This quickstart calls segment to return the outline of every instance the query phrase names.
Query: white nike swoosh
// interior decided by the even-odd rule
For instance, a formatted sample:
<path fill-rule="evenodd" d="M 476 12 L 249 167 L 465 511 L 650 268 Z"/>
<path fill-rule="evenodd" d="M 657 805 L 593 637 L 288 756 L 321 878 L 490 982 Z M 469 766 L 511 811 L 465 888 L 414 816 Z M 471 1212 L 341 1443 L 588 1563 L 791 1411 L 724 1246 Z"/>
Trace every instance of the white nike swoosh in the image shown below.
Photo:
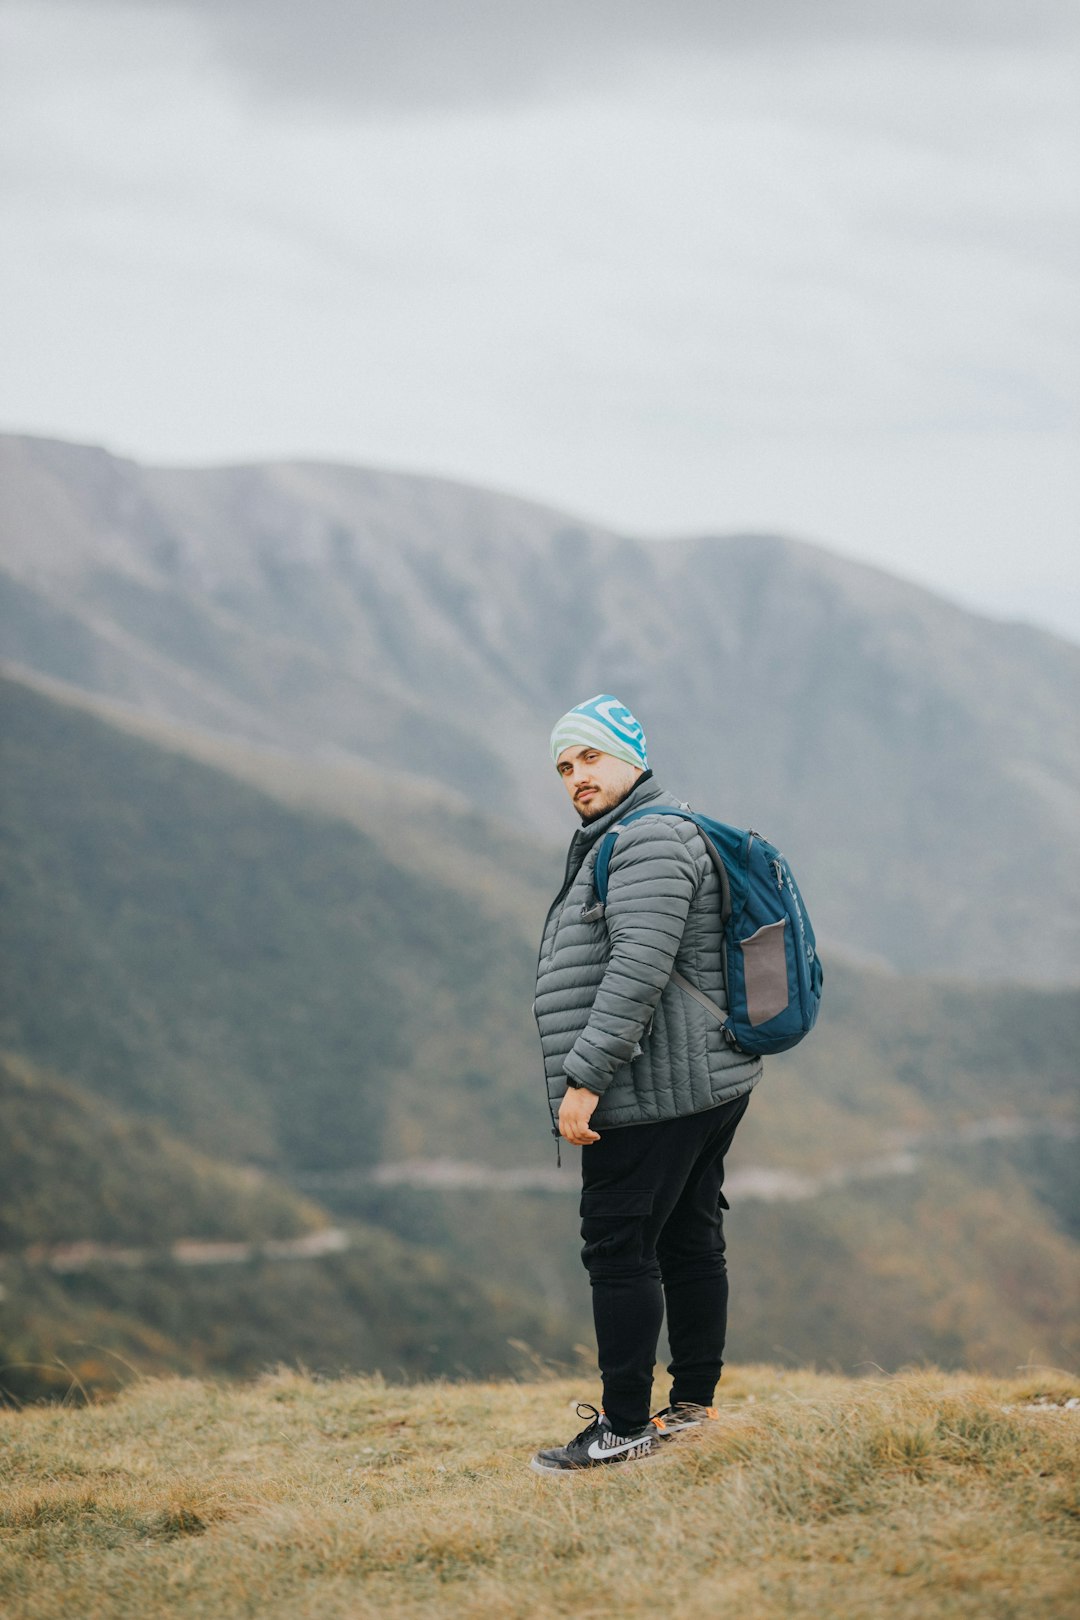
<path fill-rule="evenodd" d="M 642 1436 L 635 1439 L 629 1440 L 618 1446 L 606 1446 L 597 1441 L 591 1442 L 588 1451 L 589 1457 L 595 1460 L 600 1460 L 629 1451 L 647 1442 L 647 1436 Z"/>

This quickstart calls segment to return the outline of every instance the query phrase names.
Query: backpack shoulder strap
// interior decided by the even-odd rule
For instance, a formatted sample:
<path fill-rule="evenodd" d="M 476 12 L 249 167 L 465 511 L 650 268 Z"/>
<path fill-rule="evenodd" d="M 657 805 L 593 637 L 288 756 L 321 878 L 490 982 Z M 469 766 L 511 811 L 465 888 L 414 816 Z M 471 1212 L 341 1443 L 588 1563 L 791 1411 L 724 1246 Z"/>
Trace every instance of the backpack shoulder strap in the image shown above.
<path fill-rule="evenodd" d="M 606 904 L 610 861 L 618 834 L 626 826 L 639 817 L 650 812 L 645 809 L 628 813 L 626 817 L 614 824 L 604 836 L 599 846 L 594 867 L 593 884 L 597 903 L 602 907 Z M 661 813 L 669 807 L 659 807 L 654 813 Z"/>
<path fill-rule="evenodd" d="M 677 816 L 693 822 L 701 835 L 719 878 L 721 893 L 721 921 L 725 925 L 730 917 L 732 908 L 729 876 L 722 857 L 710 833 L 706 819 L 688 808 L 669 806 L 647 806 L 629 813 L 609 830 L 601 841 L 597 854 L 593 878 L 596 900 L 601 908 L 606 905 L 610 862 L 618 833 L 633 821 L 651 815 Z"/>
<path fill-rule="evenodd" d="M 609 867 L 618 833 L 635 820 L 654 815 L 677 816 L 699 823 L 700 818 L 692 811 L 671 806 L 646 806 L 629 813 L 605 834 L 599 846 L 594 869 L 594 887 L 597 901 L 601 905 L 606 904 Z"/>
<path fill-rule="evenodd" d="M 607 898 L 609 866 L 618 833 L 632 821 L 648 815 L 678 816 L 691 821 L 697 826 L 719 877 L 721 892 L 721 921 L 725 927 L 731 912 L 730 880 L 722 858 L 702 817 L 690 810 L 668 806 L 659 806 L 652 808 L 648 807 L 632 812 L 610 829 L 601 841 L 595 862 L 593 879 L 596 902 L 593 908 L 584 908 L 582 916 L 591 922 L 603 916 Z M 730 1016 L 679 972 L 673 969 L 671 978 L 727 1030 Z M 726 995 L 728 983 L 728 966 L 726 952 L 721 949 L 721 965 Z"/>

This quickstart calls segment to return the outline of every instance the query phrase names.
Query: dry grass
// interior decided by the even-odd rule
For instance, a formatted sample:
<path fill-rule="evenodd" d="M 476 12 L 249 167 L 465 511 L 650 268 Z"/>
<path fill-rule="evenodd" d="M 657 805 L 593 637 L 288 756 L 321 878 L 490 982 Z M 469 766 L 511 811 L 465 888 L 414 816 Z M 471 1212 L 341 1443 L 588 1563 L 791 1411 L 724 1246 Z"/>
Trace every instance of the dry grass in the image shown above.
<path fill-rule="evenodd" d="M 858 1382 L 762 1368 L 737 1370 L 724 1377 L 724 1420 L 706 1434 L 672 1443 L 658 1462 L 551 1481 L 524 1466 L 536 1445 L 562 1442 L 577 1424 L 568 1403 L 588 1389 L 566 1382 L 390 1388 L 375 1378 L 321 1383 L 287 1372 L 238 1390 L 178 1380 L 137 1384 L 116 1402 L 83 1409 L 35 1409 L 0 1417 L 0 1609 L 8 1620 L 146 1620 L 146 1616 L 334 1620 L 377 1616 L 668 1616 L 683 1620 L 730 1612 L 741 1620 L 856 1620 L 1077 1615 L 1079 1409 L 1030 1405 L 1039 1397 L 1061 1403 L 1080 1392 L 1076 1382 L 1051 1372 L 1003 1382 L 930 1373 Z"/>

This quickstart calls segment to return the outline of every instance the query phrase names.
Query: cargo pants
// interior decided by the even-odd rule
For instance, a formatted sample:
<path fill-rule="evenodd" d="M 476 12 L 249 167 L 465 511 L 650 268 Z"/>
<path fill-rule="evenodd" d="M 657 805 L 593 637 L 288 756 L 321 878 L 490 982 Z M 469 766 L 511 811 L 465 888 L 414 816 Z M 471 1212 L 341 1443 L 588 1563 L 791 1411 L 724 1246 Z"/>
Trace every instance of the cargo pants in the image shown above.
<path fill-rule="evenodd" d="M 617 1434 L 628 1434 L 648 1422 L 657 1345 L 666 1310 L 672 1382 L 668 1402 L 711 1405 L 722 1365 L 727 1319 L 728 1291 L 722 1211 L 728 1207 L 723 1196 L 724 1158 L 750 1100 L 748 1093 L 702 1113 L 601 1131 L 600 1140 L 582 1148 L 581 1234 L 583 1263 L 589 1275 L 605 1412 Z"/>

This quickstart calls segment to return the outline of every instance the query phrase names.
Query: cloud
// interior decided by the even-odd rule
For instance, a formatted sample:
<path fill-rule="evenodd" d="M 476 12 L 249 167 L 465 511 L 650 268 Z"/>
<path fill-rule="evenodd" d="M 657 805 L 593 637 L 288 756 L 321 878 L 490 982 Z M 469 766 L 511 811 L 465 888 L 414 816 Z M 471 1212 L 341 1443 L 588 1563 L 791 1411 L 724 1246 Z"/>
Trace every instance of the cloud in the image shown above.
<path fill-rule="evenodd" d="M 55 0 L 0 3 L 0 105 L 8 229 L 0 243 L 0 422 L 109 443 L 150 458 L 198 460 L 299 453 L 434 469 L 524 491 L 639 530 L 780 526 L 827 542 L 991 601 L 988 557 L 1001 558 L 994 598 L 1049 617 L 1080 515 L 1070 429 L 1077 397 L 1075 91 L 1061 7 L 817 3 L 553 0 L 547 5 L 312 0 L 306 8 L 273 0 Z"/>
<path fill-rule="evenodd" d="M 1066 0 L 904 0 L 663 0 L 399 0 L 131 0 L 125 0 L 132 11 L 185 13 L 205 27 L 224 65 L 255 94 L 275 99 L 331 106 L 358 117 L 398 110 L 443 109 L 565 96 L 615 84 L 642 59 L 849 44 L 890 47 L 909 43 L 945 49 L 1028 46 L 1077 37 L 1077 10 Z M 108 9 L 109 0 L 80 0 L 87 10 Z"/>

